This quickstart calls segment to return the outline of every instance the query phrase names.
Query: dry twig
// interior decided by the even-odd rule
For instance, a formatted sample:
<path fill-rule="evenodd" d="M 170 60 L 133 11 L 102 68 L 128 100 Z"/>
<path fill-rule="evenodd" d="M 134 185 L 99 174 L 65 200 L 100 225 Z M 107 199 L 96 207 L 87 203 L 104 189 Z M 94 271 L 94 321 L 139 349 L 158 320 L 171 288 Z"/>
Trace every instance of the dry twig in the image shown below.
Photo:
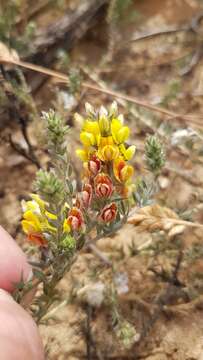
<path fill-rule="evenodd" d="M 145 101 L 136 98 L 136 97 L 120 93 L 121 92 L 114 91 L 110 89 L 103 88 L 99 86 L 94 85 L 88 82 L 82 82 L 81 86 L 86 89 L 101 92 L 113 97 L 120 99 L 122 99 L 140 106 L 144 107 L 148 109 L 170 117 L 170 120 L 175 119 L 181 119 L 202 129 L 202 117 L 196 117 L 189 115 L 179 114 L 164 108 L 156 106 Z M 8 51 L 5 56 L 0 53 L 0 63 L 6 63 L 15 65 L 47 75 L 52 77 L 63 83 L 69 83 L 69 77 L 64 74 L 60 72 L 56 71 L 40 66 L 19 60 L 12 56 L 12 53 L 9 57 Z"/>

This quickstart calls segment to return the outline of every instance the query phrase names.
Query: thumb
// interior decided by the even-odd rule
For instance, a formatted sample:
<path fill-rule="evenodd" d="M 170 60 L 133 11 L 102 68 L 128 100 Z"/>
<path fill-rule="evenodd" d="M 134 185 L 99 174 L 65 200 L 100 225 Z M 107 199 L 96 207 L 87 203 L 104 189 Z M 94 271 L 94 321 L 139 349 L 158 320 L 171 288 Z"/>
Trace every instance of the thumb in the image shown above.
<path fill-rule="evenodd" d="M 10 292 L 14 290 L 15 286 L 22 278 L 26 281 L 31 274 L 31 266 L 27 263 L 25 255 L 6 231 L 0 226 L 0 344 L 1 354 L 0 358 L 6 360 L 44 360 L 42 343 L 35 323 L 29 314 L 19 305 L 12 298 L 5 290 Z"/>
<path fill-rule="evenodd" d="M 44 359 L 42 343 L 38 333 L 37 327 L 30 315 L 19 305 L 14 301 L 10 295 L 3 290 L 0 290 L 0 339 L 1 359 L 8 360 L 42 360 Z"/>

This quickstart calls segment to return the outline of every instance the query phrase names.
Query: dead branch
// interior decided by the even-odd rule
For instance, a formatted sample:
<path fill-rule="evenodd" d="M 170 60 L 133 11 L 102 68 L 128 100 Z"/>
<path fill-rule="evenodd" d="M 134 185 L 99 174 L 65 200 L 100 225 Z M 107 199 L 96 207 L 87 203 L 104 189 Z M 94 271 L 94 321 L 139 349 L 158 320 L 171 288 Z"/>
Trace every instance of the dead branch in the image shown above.
<path fill-rule="evenodd" d="M 90 23 L 102 6 L 106 4 L 109 0 L 92 0 L 90 1 L 82 2 L 80 6 L 78 6 L 74 13 L 70 13 L 66 14 L 61 18 L 54 23 L 53 23 L 45 29 L 42 30 L 34 41 L 32 45 L 31 53 L 28 58 L 36 59 L 43 54 L 43 58 L 40 60 L 45 64 L 52 62 L 54 54 L 50 55 L 50 49 L 53 53 L 53 48 L 56 44 L 57 47 L 61 45 L 62 42 L 65 42 L 65 47 L 67 50 L 71 48 L 76 40 L 80 39 L 83 34 L 87 31 L 90 26 Z"/>
<path fill-rule="evenodd" d="M 108 1 L 109 0 L 92 0 L 88 1 L 84 1 L 78 6 L 74 12 L 67 13 L 57 21 L 41 31 L 33 42 L 30 49 L 30 53 L 26 56 L 25 60 L 33 63 L 42 64 L 46 66 L 50 66 L 55 62 L 57 58 L 57 54 L 56 50 L 61 47 L 67 51 L 71 49 L 79 39 L 81 39 L 86 33 L 95 23 L 98 14 Z M 32 82 L 31 87 L 33 91 L 36 91 L 43 83 L 47 78 L 43 76 L 37 77 L 39 76 L 32 78 Z"/>

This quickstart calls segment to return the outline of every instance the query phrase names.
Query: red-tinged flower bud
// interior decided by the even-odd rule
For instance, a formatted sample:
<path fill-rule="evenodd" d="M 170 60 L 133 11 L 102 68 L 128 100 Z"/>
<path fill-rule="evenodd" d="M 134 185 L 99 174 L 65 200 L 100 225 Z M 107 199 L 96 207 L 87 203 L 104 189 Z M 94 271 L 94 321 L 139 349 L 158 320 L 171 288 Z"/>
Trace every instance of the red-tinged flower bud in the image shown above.
<path fill-rule="evenodd" d="M 101 162 L 95 154 L 93 154 L 90 159 L 88 163 L 88 168 L 91 174 L 95 176 L 96 175 L 98 174 L 101 168 Z"/>
<path fill-rule="evenodd" d="M 100 216 L 100 218 L 103 222 L 108 223 L 113 221 L 116 217 L 117 211 L 117 207 L 115 203 L 111 203 L 111 204 L 105 206 L 102 210 Z"/>
<path fill-rule="evenodd" d="M 83 215 L 81 210 L 76 207 L 73 207 L 69 212 L 67 220 L 67 222 L 70 226 L 72 230 L 77 231 L 81 229 L 82 228 L 84 224 L 84 220 Z"/>
<path fill-rule="evenodd" d="M 76 207 L 81 208 L 88 208 L 90 206 L 92 199 L 93 192 L 92 187 L 90 184 L 84 184 L 82 191 L 78 194 L 76 201 Z"/>
<path fill-rule="evenodd" d="M 111 196 L 113 192 L 113 184 L 109 176 L 103 173 L 101 173 L 96 176 L 94 184 L 95 186 L 95 194 L 100 198 L 107 198 L 111 197 Z"/>
<path fill-rule="evenodd" d="M 28 237 L 27 235 L 28 241 L 29 241 L 36 245 L 43 247 L 47 247 L 48 245 L 47 241 L 43 236 L 41 233 L 28 233 Z"/>

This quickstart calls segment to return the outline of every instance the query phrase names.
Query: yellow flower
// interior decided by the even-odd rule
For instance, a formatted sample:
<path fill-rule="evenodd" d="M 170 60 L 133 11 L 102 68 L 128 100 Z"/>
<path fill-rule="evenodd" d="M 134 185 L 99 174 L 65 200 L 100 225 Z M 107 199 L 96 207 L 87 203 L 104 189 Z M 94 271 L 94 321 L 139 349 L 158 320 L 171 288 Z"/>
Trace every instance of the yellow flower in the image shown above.
<path fill-rule="evenodd" d="M 82 131 L 80 135 L 80 139 L 84 146 L 84 149 L 78 149 L 76 152 L 77 154 L 83 162 L 88 162 L 90 158 L 91 153 L 95 152 L 99 159 L 103 161 L 111 161 L 117 159 L 121 155 L 124 160 L 129 160 L 133 157 L 135 150 L 135 146 L 131 146 L 126 149 L 124 144 L 129 137 L 130 131 L 128 127 L 123 125 L 122 117 L 120 116 L 116 117 L 116 111 L 112 120 L 112 115 L 108 114 L 107 110 L 105 108 L 101 107 L 99 112 L 97 121 L 86 119 L 83 126 Z M 96 112 L 95 117 L 96 119 Z"/>
<path fill-rule="evenodd" d="M 97 155 L 100 160 L 105 161 L 111 161 L 115 159 L 119 156 L 119 149 L 117 145 L 115 145 L 113 140 L 112 136 L 105 136 L 107 137 L 101 136 L 99 140 L 98 149 Z"/>
<path fill-rule="evenodd" d="M 44 226 L 44 222 L 42 222 L 42 219 L 40 214 L 35 213 L 31 210 L 27 210 L 23 215 L 24 218 L 21 223 L 22 225 L 23 230 L 27 235 L 28 240 L 37 245 L 46 247 L 47 245 L 47 241 L 43 234 Z M 28 204 L 29 207 L 32 204 Z"/>
<path fill-rule="evenodd" d="M 118 119 L 113 119 L 111 123 L 111 131 L 113 139 L 116 144 L 121 144 L 123 143 L 128 139 L 130 132 L 129 128 L 127 126 L 123 126 L 120 120 Z"/>
<path fill-rule="evenodd" d="M 119 156 L 119 150 L 117 146 L 115 145 L 106 145 L 102 147 L 99 147 L 98 152 L 98 156 L 100 160 L 105 161 L 111 161 L 115 159 Z"/>
<path fill-rule="evenodd" d="M 126 149 L 125 145 L 123 144 L 122 143 L 119 147 L 120 152 L 126 161 L 131 160 L 134 155 L 136 148 L 134 145 L 130 146 Z"/>
<path fill-rule="evenodd" d="M 100 130 L 99 125 L 97 121 L 94 121 L 86 120 L 84 123 L 82 131 L 80 135 L 80 139 L 84 146 L 92 146 L 96 145 L 100 136 Z"/>
<path fill-rule="evenodd" d="M 92 146 L 96 145 L 100 136 L 100 130 L 99 125 L 97 121 L 94 121 L 86 120 L 84 123 L 81 135 L 80 134 L 80 138 L 82 142 L 85 146 Z M 85 132 L 85 136 L 84 134 Z"/>
<path fill-rule="evenodd" d="M 55 215 L 51 213 L 46 210 L 46 204 L 39 196 L 39 195 L 32 193 L 34 194 L 30 194 L 32 200 L 28 201 L 22 201 L 22 208 L 24 212 L 25 213 L 30 210 L 31 211 L 36 215 L 38 216 L 45 215 L 48 219 L 55 220 L 57 219 L 56 215 Z"/>
<path fill-rule="evenodd" d="M 23 215 L 22 226 L 23 230 L 28 236 L 34 242 L 39 244 L 40 240 L 42 243 L 43 236 L 42 232 L 50 231 L 55 232 L 56 230 L 55 226 L 50 225 L 49 220 L 56 220 L 57 218 L 55 215 L 47 211 L 45 207 L 46 203 L 37 195 L 35 194 L 31 194 L 31 196 L 33 200 L 25 202 L 24 200 L 22 203 L 22 207 L 24 212 Z"/>
<path fill-rule="evenodd" d="M 55 233 L 56 229 L 52 226 L 50 225 L 46 217 L 44 217 L 35 213 L 30 210 L 28 210 L 23 214 L 23 218 L 22 223 L 23 231 L 27 234 L 31 232 L 35 232 L 54 231 Z M 47 212 L 47 214 L 51 214 L 49 213 Z"/>
<path fill-rule="evenodd" d="M 26 211 L 23 216 L 25 220 L 22 220 L 22 226 L 23 230 L 26 234 L 31 233 L 37 233 L 42 232 L 42 227 L 40 222 L 39 217 L 30 210 Z"/>

